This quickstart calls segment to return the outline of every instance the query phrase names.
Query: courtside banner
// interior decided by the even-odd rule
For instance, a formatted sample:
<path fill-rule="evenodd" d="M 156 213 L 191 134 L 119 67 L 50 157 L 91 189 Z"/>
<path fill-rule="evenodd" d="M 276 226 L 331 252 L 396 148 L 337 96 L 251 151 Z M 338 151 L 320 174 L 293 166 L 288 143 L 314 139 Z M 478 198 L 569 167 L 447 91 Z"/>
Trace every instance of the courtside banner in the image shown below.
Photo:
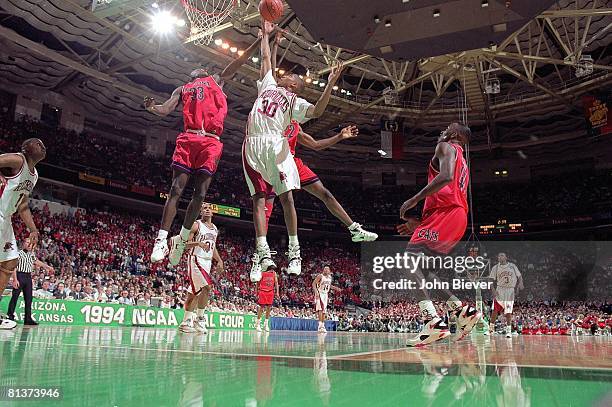
<path fill-rule="evenodd" d="M 177 327 L 183 319 L 184 309 L 174 309 L 103 303 L 57 300 L 46 300 L 34 298 L 32 306 L 33 318 L 43 325 L 101 326 L 127 326 L 168 327 Z M 214 329 L 251 330 L 255 327 L 255 316 L 231 313 L 224 313 L 210 312 L 205 315 L 207 319 L 207 328 Z M 16 321 L 22 321 L 24 316 L 24 302 L 20 296 L 17 304 L 16 313 Z M 4 296 L 0 302 L 0 311 L 6 314 L 10 297 Z"/>

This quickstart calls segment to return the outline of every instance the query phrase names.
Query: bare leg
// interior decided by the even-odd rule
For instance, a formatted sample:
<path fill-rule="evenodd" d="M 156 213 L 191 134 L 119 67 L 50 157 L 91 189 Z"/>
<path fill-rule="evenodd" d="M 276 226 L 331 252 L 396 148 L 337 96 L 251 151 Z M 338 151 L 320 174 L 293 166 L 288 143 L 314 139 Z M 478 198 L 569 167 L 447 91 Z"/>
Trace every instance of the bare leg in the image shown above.
<path fill-rule="evenodd" d="M 298 229 L 297 222 L 297 214 L 295 209 L 292 191 L 287 192 L 279 196 L 280 201 L 283 208 L 285 222 L 288 232 L 289 236 L 297 236 Z M 262 200 L 262 202 L 265 206 L 265 200 Z"/>
<path fill-rule="evenodd" d="M 266 306 L 266 314 L 265 318 L 267 319 L 271 318 L 270 317 L 271 306 L 267 305 L 269 306 Z"/>
<path fill-rule="evenodd" d="M 256 237 L 263 237 L 267 235 L 267 227 L 265 206 L 266 200 L 264 193 L 258 193 L 252 196 L 253 202 L 253 219 L 256 235 Z"/>
<path fill-rule="evenodd" d="M 14 259 L 8 261 L 0 262 L 0 299 L 4 290 L 7 286 L 13 272 L 17 266 L 18 262 L 18 259 Z"/>
<path fill-rule="evenodd" d="M 203 310 L 208 306 L 211 288 L 210 286 L 205 286 L 202 290 L 198 296 L 198 309 Z"/>
<path fill-rule="evenodd" d="M 329 211 L 347 227 L 353 224 L 353 220 L 351 218 L 329 190 L 325 187 L 321 181 L 317 181 L 301 188 L 305 190 L 323 202 Z"/>
<path fill-rule="evenodd" d="M 193 312 L 196 307 L 197 302 L 196 300 L 196 296 L 190 293 L 187 293 L 187 298 L 184 304 L 185 311 L 192 312 Z"/>
<path fill-rule="evenodd" d="M 173 169 L 173 179 L 171 189 L 165 204 L 162 217 L 161 230 L 169 231 L 177 212 L 178 202 L 189 179 L 190 175 L 186 173 Z"/>
<path fill-rule="evenodd" d="M 184 229 L 191 229 L 200 212 L 203 203 L 209 186 L 213 177 L 207 174 L 200 173 L 193 176 L 195 183 L 193 196 L 188 206 L 183 224 Z"/>

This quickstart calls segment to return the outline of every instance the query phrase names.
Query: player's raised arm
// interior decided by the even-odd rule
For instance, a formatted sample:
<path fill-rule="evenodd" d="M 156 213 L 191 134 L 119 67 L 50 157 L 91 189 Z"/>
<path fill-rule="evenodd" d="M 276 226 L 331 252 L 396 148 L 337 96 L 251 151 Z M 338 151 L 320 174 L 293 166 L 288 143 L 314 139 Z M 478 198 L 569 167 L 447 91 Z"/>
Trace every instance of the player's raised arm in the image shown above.
<path fill-rule="evenodd" d="M 144 105 L 146 110 L 156 115 L 163 117 L 168 115 L 175 110 L 179 103 L 181 98 L 182 86 L 175 89 L 170 97 L 167 101 L 162 104 L 155 104 L 155 99 L 148 97 L 144 97 Z"/>
<path fill-rule="evenodd" d="M 344 68 L 343 64 L 341 63 L 331 68 L 331 69 L 327 85 L 324 91 L 315 105 L 310 107 L 306 113 L 306 117 L 310 119 L 320 117 L 324 112 L 329 102 L 333 88 L 337 82 L 341 75 Z"/>
<path fill-rule="evenodd" d="M 277 57 L 278 49 L 282 36 L 282 32 L 277 31 L 274 40 L 271 53 L 271 67 L 273 74 L 276 78 L 277 61 Z"/>
<path fill-rule="evenodd" d="M 38 244 L 39 236 L 39 232 L 34 221 L 32 214 L 29 207 L 29 195 L 25 195 L 19 204 L 17 211 L 22 220 L 30 232 L 29 238 L 33 248 Z"/>
<path fill-rule="evenodd" d="M 357 137 L 359 131 L 356 126 L 347 126 L 341 130 L 339 134 L 320 140 L 316 140 L 310 135 L 302 131 L 298 135 L 298 140 L 299 144 L 316 151 L 323 150 L 328 148 L 344 140 Z"/>
<path fill-rule="evenodd" d="M 195 221 L 191 228 L 187 243 L 185 248 L 188 249 L 199 246 L 201 242 L 197 242 L 193 240 L 198 229 L 198 223 L 196 222 Z"/>
<path fill-rule="evenodd" d="M 4 154 L 0 154 L 0 168 L 9 168 L 16 172 L 21 168 L 24 163 L 24 158 L 20 154 L 14 153 L 8 153 Z M 3 185 L 6 181 L 5 177 L 0 173 L 0 185 Z"/>
<path fill-rule="evenodd" d="M 218 75 L 215 75 L 215 79 L 217 79 L 217 76 L 221 79 L 218 82 L 220 86 L 223 86 L 223 82 L 232 78 L 232 77 L 245 62 L 252 56 L 254 52 L 260 44 L 262 39 L 258 37 L 244 52 L 244 53 L 233 61 Z"/>
<path fill-rule="evenodd" d="M 449 143 L 445 142 L 442 142 L 437 145 L 434 157 L 439 163 L 439 171 L 435 178 L 419 192 L 403 204 L 400 209 L 400 217 L 407 221 L 406 212 L 417 205 L 420 201 L 437 192 L 452 181 L 454 175 L 455 149 L 451 147 Z"/>
<path fill-rule="evenodd" d="M 270 33 L 273 31 L 274 27 L 272 24 L 262 19 L 262 29 L 261 48 L 262 68 L 261 73 L 262 75 L 260 79 L 263 79 L 268 72 L 272 69 L 271 52 L 269 41 Z"/>

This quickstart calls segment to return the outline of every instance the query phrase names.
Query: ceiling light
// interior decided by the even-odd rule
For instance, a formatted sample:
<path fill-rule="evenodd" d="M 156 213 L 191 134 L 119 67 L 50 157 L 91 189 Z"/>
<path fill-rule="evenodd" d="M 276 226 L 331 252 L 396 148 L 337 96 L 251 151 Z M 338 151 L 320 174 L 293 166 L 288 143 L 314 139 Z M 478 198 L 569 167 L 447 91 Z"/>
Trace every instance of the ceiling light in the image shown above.
<path fill-rule="evenodd" d="M 170 32 L 173 30 L 176 19 L 177 18 L 173 16 L 167 11 L 160 11 L 152 17 L 152 24 L 154 29 L 159 33 L 165 34 Z"/>
<path fill-rule="evenodd" d="M 286 71 L 283 69 L 279 69 L 278 71 L 279 75 L 284 75 Z"/>
<path fill-rule="evenodd" d="M 259 60 L 259 58 L 257 57 L 252 57 L 252 61 L 253 63 L 257 63 Z"/>
<path fill-rule="evenodd" d="M 333 90 L 336 91 L 340 88 L 336 85 L 334 87 L 333 85 Z"/>
<path fill-rule="evenodd" d="M 353 94 L 349 91 L 346 92 L 347 96 L 351 96 Z"/>
<path fill-rule="evenodd" d="M 152 7 L 157 9 L 158 7 L 159 9 L 159 6 L 157 2 L 155 2 L 151 4 Z"/>
<path fill-rule="evenodd" d="M 313 80 L 309 77 L 308 76 L 305 80 L 306 83 L 311 83 L 312 81 Z"/>
<path fill-rule="evenodd" d="M 316 85 L 320 82 L 318 80 L 314 80 L 311 82 L 315 85 Z"/>
<path fill-rule="evenodd" d="M 322 87 L 326 86 L 325 85 L 325 83 L 323 82 L 319 82 L 319 86 Z"/>
<path fill-rule="evenodd" d="M 243 50 L 238 50 L 237 54 L 239 55 L 237 56 L 241 56 L 243 55 L 245 51 Z"/>
<path fill-rule="evenodd" d="M 227 50 L 228 48 L 229 50 L 230 46 L 228 43 L 223 42 L 221 46 L 223 50 L 224 49 Z"/>
<path fill-rule="evenodd" d="M 487 0 L 482 0 L 481 5 L 482 8 L 488 7 L 489 5 L 489 4 Z"/>
<path fill-rule="evenodd" d="M 436 18 L 440 16 L 440 14 L 441 14 L 439 9 L 434 9 L 433 13 L 433 17 Z"/>
<path fill-rule="evenodd" d="M 230 52 L 235 53 L 238 51 L 237 47 L 231 47 L 230 50 Z"/>
<path fill-rule="evenodd" d="M 374 22 L 377 24 L 381 23 L 379 22 L 381 21 L 379 16 L 377 15 L 375 15 L 374 18 Z"/>
<path fill-rule="evenodd" d="M 214 42 L 216 44 L 214 45 L 221 46 L 223 42 L 222 39 L 218 38 L 217 39 L 216 38 Z"/>
<path fill-rule="evenodd" d="M 343 90 L 342 88 L 341 93 L 345 94 L 347 92 L 344 88 Z"/>
<path fill-rule="evenodd" d="M 390 19 L 389 19 L 385 21 L 385 27 L 387 27 L 387 28 L 392 26 L 392 23 Z"/>

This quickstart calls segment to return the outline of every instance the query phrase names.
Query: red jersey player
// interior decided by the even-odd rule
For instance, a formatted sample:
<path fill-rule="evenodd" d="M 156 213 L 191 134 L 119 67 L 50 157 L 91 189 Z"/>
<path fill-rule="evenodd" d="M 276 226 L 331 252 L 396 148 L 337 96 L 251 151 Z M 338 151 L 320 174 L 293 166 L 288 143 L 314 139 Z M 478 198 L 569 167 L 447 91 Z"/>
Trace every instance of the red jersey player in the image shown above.
<path fill-rule="evenodd" d="M 413 233 L 407 250 L 437 254 L 448 254 L 463 236 L 467 226 L 467 190 L 469 179 L 469 169 L 463 154 L 463 148 L 469 141 L 472 132 L 468 127 L 459 123 L 452 123 L 441 134 L 438 140 L 434 156 L 431 160 L 428 169 L 428 185 L 401 206 L 400 217 L 408 222 L 398 227 L 401 234 Z M 425 322 L 421 332 L 412 340 L 408 342 L 408 346 L 422 346 L 450 336 L 449 328 L 438 315 L 427 291 L 423 290 L 425 298 L 418 303 Z M 473 307 L 465 305 L 449 292 L 448 307 L 457 314 L 458 334 L 457 338 L 461 339 L 469 333 L 482 315 Z M 424 199 L 425 201 L 421 223 L 415 229 L 407 212 Z"/>
<path fill-rule="evenodd" d="M 270 310 L 274 300 L 275 295 L 280 298 L 277 274 L 276 273 L 276 265 L 270 265 L 266 271 L 262 273 L 261 281 L 260 279 L 257 284 L 258 294 L 258 309 L 256 325 L 256 330 L 261 332 L 261 327 L 260 323 L 263 312 L 265 311 L 265 316 L 263 322 L 263 330 L 268 331 L 269 329 L 267 320 L 269 320 Z"/>
<path fill-rule="evenodd" d="M 191 228 L 197 217 L 203 202 L 212 177 L 215 172 L 222 153 L 223 147 L 220 137 L 223 131 L 224 121 L 227 114 L 227 101 L 223 89 L 224 81 L 230 79 L 241 65 L 245 63 L 260 43 L 259 38 L 238 58 L 231 63 L 219 74 L 210 74 L 204 69 L 196 69 L 191 74 L 191 81 L 175 89 L 170 98 L 161 105 L 156 105 L 154 99 L 148 97 L 143 101 L 148 111 L 159 116 L 166 116 L 176 109 L 179 103 L 183 104 L 184 131 L 178 135 L 172 161 L 173 177 L 171 189 L 164 208 L 161 225 L 151 256 L 152 263 L 162 261 L 169 252 L 169 264 L 174 265 L 178 264 L 187 242 Z M 187 209 L 180 235 L 172 237 L 170 251 L 167 244 L 167 236 L 177 211 L 177 204 L 190 177 L 195 178 L 193 196 Z"/>
<path fill-rule="evenodd" d="M 358 129 L 354 126 L 348 126 L 344 128 L 337 135 L 320 140 L 316 140 L 308 134 L 302 131 L 298 122 L 292 122 L 286 131 L 285 135 L 288 140 L 289 146 L 299 173 L 301 188 L 316 197 L 324 203 L 329 211 L 348 228 L 353 242 L 374 241 L 378 238 L 377 234 L 363 229 L 361 224 L 354 222 L 334 196 L 324 185 L 317 175 L 300 158 L 295 157 L 297 144 L 299 144 L 313 150 L 322 150 L 330 147 L 344 140 L 356 137 L 358 134 Z M 275 196 L 274 194 L 267 196 L 266 205 L 266 225 L 268 225 L 273 208 Z"/>

